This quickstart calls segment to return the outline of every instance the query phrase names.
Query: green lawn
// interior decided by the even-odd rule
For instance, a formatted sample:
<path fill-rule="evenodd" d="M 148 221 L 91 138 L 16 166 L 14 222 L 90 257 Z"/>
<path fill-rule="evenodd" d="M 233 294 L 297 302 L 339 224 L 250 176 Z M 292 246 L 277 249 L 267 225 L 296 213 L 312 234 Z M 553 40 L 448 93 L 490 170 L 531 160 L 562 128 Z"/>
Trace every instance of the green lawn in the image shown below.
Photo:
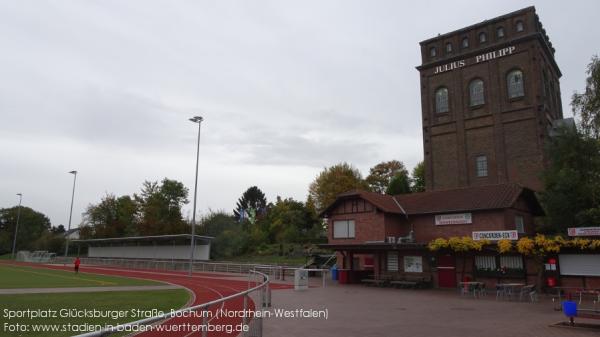
<path fill-rule="evenodd" d="M 42 288 L 65 287 L 85 287 L 108 286 L 123 286 L 146 285 L 159 285 L 163 283 L 151 281 L 110 276 L 82 273 L 76 274 L 71 271 L 54 270 L 41 268 L 37 268 L 0 264 L 0 288 Z"/>
<path fill-rule="evenodd" d="M 106 324 L 115 325 L 129 322 L 149 317 L 156 316 L 157 312 L 152 309 L 167 312 L 173 309 L 178 309 L 187 303 L 190 294 L 182 288 L 175 290 L 116 292 L 84 293 L 38 294 L 10 295 L 0 295 L 0 336 L 50 336 L 54 337 L 63 336 L 71 336 L 89 331 L 70 331 L 46 332 L 32 331 L 37 328 L 56 329 L 69 328 L 65 325 L 97 324 L 102 326 Z M 80 314 L 83 309 L 95 310 L 106 315 L 119 315 L 123 317 L 114 319 L 98 317 L 94 318 L 75 318 L 71 313 L 75 310 L 79 310 Z M 14 318 L 10 319 L 7 315 L 28 312 L 54 312 L 58 318 Z M 17 324 L 28 331 L 18 331 L 10 330 L 16 328 Z M 146 311 L 140 314 L 137 310 Z"/>

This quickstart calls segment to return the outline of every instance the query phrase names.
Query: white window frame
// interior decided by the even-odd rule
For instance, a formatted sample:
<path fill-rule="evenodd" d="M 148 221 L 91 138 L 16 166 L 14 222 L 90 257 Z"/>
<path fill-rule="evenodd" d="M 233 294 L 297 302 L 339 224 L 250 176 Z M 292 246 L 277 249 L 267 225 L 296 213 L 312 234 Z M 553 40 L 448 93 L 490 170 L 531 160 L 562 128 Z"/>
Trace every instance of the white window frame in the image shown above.
<path fill-rule="evenodd" d="M 522 215 L 516 215 L 515 218 L 515 228 L 519 234 L 524 233 L 525 233 L 525 229 L 524 218 Z"/>
<path fill-rule="evenodd" d="M 399 271 L 398 252 L 396 251 L 388 251 L 387 254 L 387 271 L 390 271 L 395 272 Z"/>
<path fill-rule="evenodd" d="M 489 173 L 488 170 L 488 165 L 487 156 L 483 155 L 478 155 L 476 158 L 475 162 L 476 170 L 476 176 L 479 177 L 487 177 Z"/>
<path fill-rule="evenodd" d="M 485 104 L 485 85 L 482 79 L 473 79 L 469 84 L 469 106 L 473 107 L 474 106 L 479 106 Z"/>
<path fill-rule="evenodd" d="M 404 264 L 404 272 L 408 272 L 421 273 L 423 272 L 423 260 L 422 256 L 404 256 L 403 260 Z"/>
<path fill-rule="evenodd" d="M 355 238 L 355 220 L 337 220 L 333 222 L 333 239 L 350 239 Z"/>
<path fill-rule="evenodd" d="M 524 92 L 524 78 L 523 73 L 520 69 L 516 69 L 511 71 L 507 75 L 507 87 L 508 95 L 509 99 L 524 97 L 525 93 Z"/>
<path fill-rule="evenodd" d="M 449 106 L 448 89 L 445 87 L 439 87 L 435 92 L 435 107 L 436 113 L 445 113 L 449 111 Z"/>

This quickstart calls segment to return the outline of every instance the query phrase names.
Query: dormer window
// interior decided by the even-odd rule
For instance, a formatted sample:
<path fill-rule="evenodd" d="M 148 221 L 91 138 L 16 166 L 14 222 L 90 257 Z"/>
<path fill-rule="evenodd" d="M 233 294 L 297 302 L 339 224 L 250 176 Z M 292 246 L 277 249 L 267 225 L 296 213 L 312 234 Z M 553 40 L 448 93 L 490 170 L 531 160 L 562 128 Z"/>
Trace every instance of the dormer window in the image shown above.
<path fill-rule="evenodd" d="M 481 32 L 480 34 L 479 32 L 479 42 L 482 43 L 486 43 L 487 41 L 487 36 L 485 32 Z"/>
<path fill-rule="evenodd" d="M 462 48 L 468 48 L 469 46 L 469 39 L 466 37 L 465 36 L 462 40 L 462 44 L 461 42 Z"/>
<path fill-rule="evenodd" d="M 502 27 L 498 27 L 496 32 L 497 38 L 504 38 L 505 36 L 504 28 Z"/>
<path fill-rule="evenodd" d="M 523 32 L 524 30 L 524 25 L 522 21 L 517 21 L 516 26 L 516 31 L 519 32 Z"/>
<path fill-rule="evenodd" d="M 446 42 L 446 53 L 450 54 L 451 52 L 452 54 L 452 45 L 449 41 L 447 44 Z"/>
<path fill-rule="evenodd" d="M 435 47 L 431 47 L 429 51 L 430 57 L 435 57 L 437 56 L 437 52 Z"/>

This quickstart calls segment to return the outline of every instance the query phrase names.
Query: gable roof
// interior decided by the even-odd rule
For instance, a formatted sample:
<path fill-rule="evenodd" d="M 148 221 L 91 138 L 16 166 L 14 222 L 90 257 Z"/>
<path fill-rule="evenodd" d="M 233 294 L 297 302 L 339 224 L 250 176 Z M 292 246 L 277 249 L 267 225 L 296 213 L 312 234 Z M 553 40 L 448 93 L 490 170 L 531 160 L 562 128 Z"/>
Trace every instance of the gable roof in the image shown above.
<path fill-rule="evenodd" d="M 521 195 L 532 210 L 532 215 L 544 215 L 544 211 L 532 190 L 513 183 L 480 186 L 406 194 L 392 196 L 359 190 L 351 191 L 340 194 L 334 203 L 321 212 L 321 216 L 330 212 L 341 200 L 359 197 L 369 202 L 382 211 L 388 213 L 412 215 L 421 214 L 432 214 L 436 213 L 499 209 L 512 208 Z"/>

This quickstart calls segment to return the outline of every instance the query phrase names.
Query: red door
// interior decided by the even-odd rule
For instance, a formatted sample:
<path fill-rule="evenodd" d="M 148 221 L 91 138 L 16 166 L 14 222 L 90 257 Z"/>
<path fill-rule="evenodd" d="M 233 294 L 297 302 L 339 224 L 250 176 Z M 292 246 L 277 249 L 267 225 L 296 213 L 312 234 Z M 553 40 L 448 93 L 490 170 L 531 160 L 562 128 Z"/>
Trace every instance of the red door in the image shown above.
<path fill-rule="evenodd" d="M 454 288 L 457 286 L 456 279 L 456 270 L 455 256 L 438 256 L 438 268 L 437 266 L 438 273 L 438 284 L 440 288 Z"/>

